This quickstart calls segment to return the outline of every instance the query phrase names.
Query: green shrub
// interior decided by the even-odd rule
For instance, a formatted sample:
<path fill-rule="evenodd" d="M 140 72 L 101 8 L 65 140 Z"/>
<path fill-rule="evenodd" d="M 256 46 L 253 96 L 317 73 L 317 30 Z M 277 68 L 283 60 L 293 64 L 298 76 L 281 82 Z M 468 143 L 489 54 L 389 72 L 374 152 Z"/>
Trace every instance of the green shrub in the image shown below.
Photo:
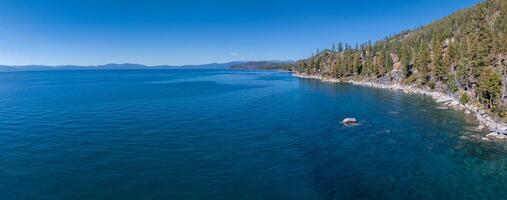
<path fill-rule="evenodd" d="M 463 104 L 467 104 L 470 100 L 468 95 L 465 91 L 461 96 L 460 98 L 460 102 Z"/>
<path fill-rule="evenodd" d="M 411 76 L 404 80 L 406 81 L 403 81 L 407 84 L 410 84 L 416 81 L 417 79 L 417 77 L 413 75 Z"/>

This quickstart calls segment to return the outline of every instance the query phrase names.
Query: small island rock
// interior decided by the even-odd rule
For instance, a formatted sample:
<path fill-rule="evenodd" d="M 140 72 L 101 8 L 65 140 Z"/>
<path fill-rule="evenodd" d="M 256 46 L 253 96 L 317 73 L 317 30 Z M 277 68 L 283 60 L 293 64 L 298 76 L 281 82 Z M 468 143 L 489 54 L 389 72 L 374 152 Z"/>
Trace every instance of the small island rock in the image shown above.
<path fill-rule="evenodd" d="M 353 124 L 357 123 L 357 119 L 355 118 L 345 118 L 342 122 L 342 123 L 347 124 Z"/>

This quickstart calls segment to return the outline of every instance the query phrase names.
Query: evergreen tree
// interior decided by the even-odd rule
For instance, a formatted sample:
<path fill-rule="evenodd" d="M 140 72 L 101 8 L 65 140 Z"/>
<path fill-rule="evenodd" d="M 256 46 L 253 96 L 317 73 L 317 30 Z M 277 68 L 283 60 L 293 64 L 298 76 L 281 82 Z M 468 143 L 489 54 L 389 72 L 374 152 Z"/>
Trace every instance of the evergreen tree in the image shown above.
<path fill-rule="evenodd" d="M 429 50 L 427 46 L 423 43 L 419 45 L 416 55 L 415 67 L 418 69 L 419 74 L 419 78 L 422 84 L 427 84 L 430 78 L 430 71 L 429 64 L 431 63 Z"/>
<path fill-rule="evenodd" d="M 393 68 L 393 63 L 394 65 L 390 52 L 386 51 L 384 51 L 384 55 L 385 61 L 384 60 L 385 68 L 385 73 L 391 71 Z"/>
<path fill-rule="evenodd" d="M 443 60 L 444 60 L 443 55 L 442 47 L 438 41 L 434 41 L 432 45 L 433 51 L 433 55 L 432 64 L 434 68 L 433 73 L 434 71 L 433 75 L 435 79 L 435 81 L 440 81 L 444 82 L 447 80 L 448 70 L 448 66 L 445 66 Z"/>
<path fill-rule="evenodd" d="M 488 108 L 493 109 L 497 109 L 497 107 L 494 107 L 494 103 L 499 100 L 501 93 L 502 85 L 502 81 L 500 76 L 494 69 L 490 67 L 485 67 L 481 72 L 479 79 L 480 80 L 477 89 L 477 94 L 478 92 L 480 102 L 484 103 Z"/>
<path fill-rule="evenodd" d="M 403 73 L 405 77 L 409 77 L 411 75 L 411 71 L 410 66 L 412 58 L 411 53 L 411 48 L 406 45 L 404 45 L 402 44 L 399 51 L 399 56 L 400 62 L 402 69 Z"/>

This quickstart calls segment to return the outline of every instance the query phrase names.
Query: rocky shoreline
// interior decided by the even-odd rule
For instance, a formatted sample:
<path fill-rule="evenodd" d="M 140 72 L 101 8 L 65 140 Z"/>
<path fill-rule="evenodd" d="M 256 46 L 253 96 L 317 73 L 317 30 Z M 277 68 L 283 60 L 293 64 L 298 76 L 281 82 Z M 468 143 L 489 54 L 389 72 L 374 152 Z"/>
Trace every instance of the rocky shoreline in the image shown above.
<path fill-rule="evenodd" d="M 319 75 L 311 75 L 299 73 L 296 72 L 292 75 L 300 78 L 311 79 L 317 79 L 325 82 L 344 83 L 349 83 L 355 85 L 368 87 L 401 91 L 408 94 L 418 94 L 432 97 L 436 102 L 444 104 L 446 106 L 463 111 L 468 114 L 473 114 L 479 122 L 479 129 L 489 128 L 487 129 L 491 132 L 481 139 L 484 141 L 495 140 L 507 140 L 507 125 L 505 122 L 497 120 L 490 116 L 482 109 L 470 104 L 461 104 L 458 99 L 448 95 L 439 92 L 426 90 L 407 85 L 397 84 L 387 84 L 365 81 L 345 80 L 323 77 Z"/>

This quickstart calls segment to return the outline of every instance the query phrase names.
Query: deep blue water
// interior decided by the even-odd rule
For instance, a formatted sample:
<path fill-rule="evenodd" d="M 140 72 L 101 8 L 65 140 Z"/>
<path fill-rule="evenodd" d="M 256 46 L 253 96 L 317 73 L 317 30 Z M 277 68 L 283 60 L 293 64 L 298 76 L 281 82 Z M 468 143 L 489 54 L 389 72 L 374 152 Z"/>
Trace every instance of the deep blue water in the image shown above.
<path fill-rule="evenodd" d="M 436 109 L 437 104 L 429 98 L 390 91 L 340 84 L 322 83 L 318 81 L 298 79 L 287 73 L 268 72 L 204 70 L 136 70 L 130 71 L 57 71 L 0 73 L 0 199 L 498 199 L 507 198 L 507 147 L 502 144 L 481 143 L 460 139 L 474 123 L 458 111 Z M 345 128 L 340 123 L 344 117 L 357 117 L 361 125 Z"/>

